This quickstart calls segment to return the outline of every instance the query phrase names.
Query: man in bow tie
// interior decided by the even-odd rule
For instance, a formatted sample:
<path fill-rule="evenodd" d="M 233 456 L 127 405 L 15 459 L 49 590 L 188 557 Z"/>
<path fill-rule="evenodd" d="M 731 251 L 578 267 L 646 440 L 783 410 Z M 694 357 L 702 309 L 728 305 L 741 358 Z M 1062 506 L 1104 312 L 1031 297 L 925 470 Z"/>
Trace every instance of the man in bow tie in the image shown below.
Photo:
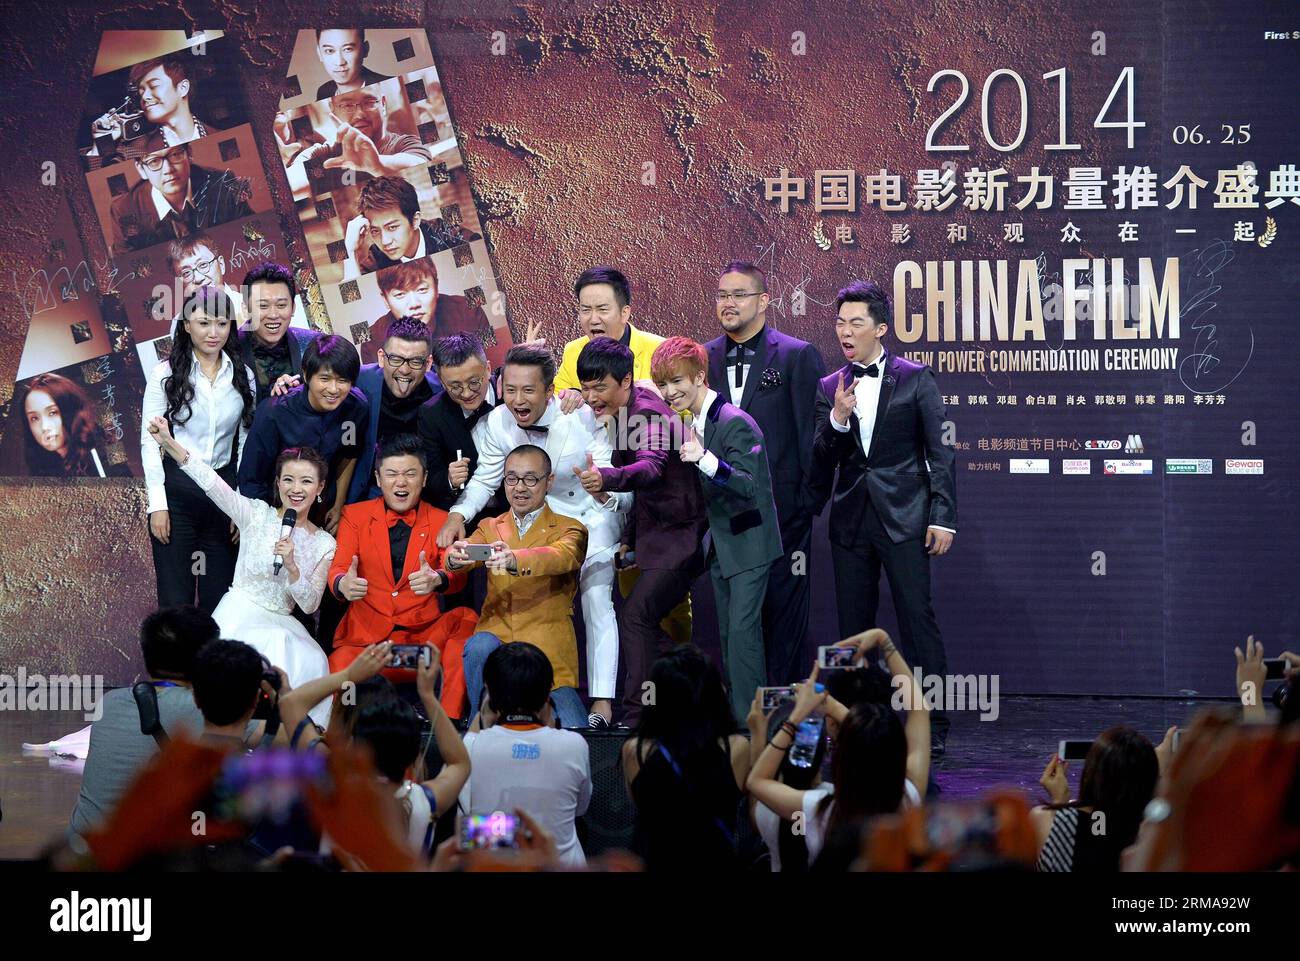
<path fill-rule="evenodd" d="M 474 631 L 478 616 L 465 607 L 441 612 L 436 595 L 464 588 L 465 575 L 444 569 L 444 553 L 435 540 L 447 513 L 420 500 L 426 472 L 423 449 L 417 437 L 404 433 L 384 441 L 375 456 L 375 478 L 382 496 L 345 506 L 338 532 L 338 545 L 327 583 L 332 593 L 350 604 L 335 634 L 330 671 L 342 671 L 371 644 L 391 639 L 394 643 L 431 645 L 439 651 L 443 677 L 440 701 L 451 717 L 463 716 L 465 691 L 462 654 L 465 642 Z M 415 671 L 394 668 L 387 673 L 393 681 L 415 680 Z"/>
<path fill-rule="evenodd" d="M 804 651 L 810 609 L 811 547 L 812 520 L 825 502 L 816 498 L 811 483 L 815 388 L 825 369 L 821 355 L 812 344 L 777 331 L 767 323 L 766 309 L 770 300 L 765 273 L 751 262 L 733 262 L 723 267 L 717 283 L 716 313 L 724 334 L 706 344 L 709 359 L 708 380 L 721 397 L 753 418 L 764 438 L 785 558 L 771 566 L 762 615 L 768 685 L 786 685 L 803 679 L 810 652 Z"/>
<path fill-rule="evenodd" d="M 951 547 L 956 527 L 954 450 L 942 440 L 945 412 L 932 369 L 883 350 L 891 310 L 886 293 L 875 283 L 854 282 L 837 293 L 836 336 L 848 364 L 821 380 L 816 396 L 815 483 L 822 492 L 834 485 L 829 528 L 841 636 L 848 637 L 876 626 L 880 571 L 884 568 L 897 611 L 903 658 L 928 674 L 945 675 L 946 656 L 930 598 L 930 557 L 943 555 Z M 931 712 L 932 757 L 942 757 L 949 721 L 941 711 Z"/>

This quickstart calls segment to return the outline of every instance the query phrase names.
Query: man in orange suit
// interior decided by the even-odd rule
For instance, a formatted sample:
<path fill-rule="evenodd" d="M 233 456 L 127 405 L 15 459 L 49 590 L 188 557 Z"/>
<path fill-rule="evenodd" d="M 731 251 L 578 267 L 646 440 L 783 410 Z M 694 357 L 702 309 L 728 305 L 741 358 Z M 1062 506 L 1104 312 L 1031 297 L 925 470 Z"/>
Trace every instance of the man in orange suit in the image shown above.
<path fill-rule="evenodd" d="M 587 727 L 586 707 L 577 690 L 578 660 L 576 637 L 572 621 L 573 604 L 587 547 L 588 530 L 579 520 L 551 511 L 546 500 L 554 480 L 551 460 L 543 448 L 527 444 L 515 447 L 505 459 L 503 484 L 511 510 L 501 515 L 483 519 L 471 538 L 455 541 L 445 556 L 448 570 L 460 573 L 480 562 L 470 559 L 468 545 L 490 545 L 493 556 L 484 562 L 490 574 L 478 630 L 464 645 L 464 673 L 471 713 L 481 707 L 483 667 L 490 652 L 503 643 L 526 641 L 539 647 L 551 661 L 554 677 L 551 700 L 561 727 Z"/>
<path fill-rule="evenodd" d="M 397 644 L 431 645 L 439 649 L 443 679 L 440 700 L 450 716 L 462 716 L 465 691 L 462 650 L 478 619 L 473 611 L 462 607 L 442 613 L 436 594 L 463 589 L 466 579 L 464 573 L 449 573 L 443 566 L 443 552 L 436 546 L 436 536 L 447 516 L 445 512 L 419 500 L 427 472 L 422 444 L 414 434 L 399 434 L 383 442 L 376 455 L 375 476 L 382 496 L 345 506 L 337 535 L 337 547 L 328 582 L 335 595 L 350 604 L 336 631 L 329 667 L 336 672 L 345 669 L 368 645 L 388 639 Z M 385 673 L 393 681 L 414 681 L 415 671 L 392 668 Z"/>

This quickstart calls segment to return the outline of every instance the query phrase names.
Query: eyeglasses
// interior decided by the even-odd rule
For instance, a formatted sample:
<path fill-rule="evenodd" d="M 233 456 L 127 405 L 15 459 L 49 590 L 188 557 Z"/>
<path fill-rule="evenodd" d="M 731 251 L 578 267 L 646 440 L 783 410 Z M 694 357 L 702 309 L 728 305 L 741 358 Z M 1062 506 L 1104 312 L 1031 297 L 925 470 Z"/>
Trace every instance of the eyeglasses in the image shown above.
<path fill-rule="evenodd" d="M 423 368 L 427 363 L 428 359 L 428 355 L 414 358 L 405 358 L 385 353 L 385 359 L 388 366 L 394 370 L 398 370 L 405 366 L 409 366 L 413 370 L 418 370 Z"/>
<path fill-rule="evenodd" d="M 513 473 L 506 473 L 503 480 L 506 486 L 514 487 L 520 484 L 529 489 L 535 489 L 545 478 L 541 475 L 530 473 L 521 475 Z"/>
<path fill-rule="evenodd" d="M 148 169 L 155 172 L 162 168 L 164 160 L 171 166 L 175 166 L 188 157 L 188 150 L 182 146 L 171 150 L 163 155 L 153 155 L 143 158 L 140 162 Z"/>
<path fill-rule="evenodd" d="M 357 101 L 336 102 L 333 106 L 336 113 L 345 114 L 351 114 L 358 111 L 366 111 L 375 109 L 380 105 L 380 100 L 374 97 L 367 97 Z"/>
<path fill-rule="evenodd" d="M 182 269 L 180 273 L 181 278 L 187 282 L 192 281 L 197 276 L 201 275 L 205 277 L 210 276 L 209 272 L 215 262 L 215 257 L 205 261 L 197 262 L 193 268 L 187 267 Z"/>
<path fill-rule="evenodd" d="M 469 380 L 466 384 L 454 383 L 443 383 L 444 389 L 456 396 L 471 396 L 478 393 L 484 384 L 484 378 L 480 377 Z"/>
<path fill-rule="evenodd" d="M 748 298 L 760 296 L 762 292 L 728 292 L 718 291 L 716 295 L 716 301 L 719 303 L 733 302 L 738 303 Z"/>

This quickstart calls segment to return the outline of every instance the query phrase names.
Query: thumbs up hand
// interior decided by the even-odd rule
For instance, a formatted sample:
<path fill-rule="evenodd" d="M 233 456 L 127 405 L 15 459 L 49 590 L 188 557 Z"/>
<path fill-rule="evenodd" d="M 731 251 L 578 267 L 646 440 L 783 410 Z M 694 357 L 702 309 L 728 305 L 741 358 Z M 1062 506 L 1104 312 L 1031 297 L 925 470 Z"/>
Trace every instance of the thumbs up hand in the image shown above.
<path fill-rule="evenodd" d="M 339 580 L 338 589 L 343 598 L 351 602 L 359 600 L 365 596 L 368 590 L 368 581 L 358 575 L 358 557 L 354 555 L 348 570 Z"/>
<path fill-rule="evenodd" d="M 409 576 L 409 582 L 413 592 L 418 596 L 424 596 L 434 592 L 441 582 L 442 574 L 429 566 L 426 552 L 422 550 L 419 556 L 419 568 Z"/>
<path fill-rule="evenodd" d="M 682 461 L 689 463 L 698 463 L 703 456 L 705 450 L 696 432 L 693 424 L 688 426 L 679 451 Z"/>
<path fill-rule="evenodd" d="M 603 488 L 603 479 L 601 473 L 594 466 L 592 455 L 588 452 L 586 469 L 577 466 L 573 466 L 573 472 L 579 479 L 585 491 L 593 495 L 600 493 Z"/>

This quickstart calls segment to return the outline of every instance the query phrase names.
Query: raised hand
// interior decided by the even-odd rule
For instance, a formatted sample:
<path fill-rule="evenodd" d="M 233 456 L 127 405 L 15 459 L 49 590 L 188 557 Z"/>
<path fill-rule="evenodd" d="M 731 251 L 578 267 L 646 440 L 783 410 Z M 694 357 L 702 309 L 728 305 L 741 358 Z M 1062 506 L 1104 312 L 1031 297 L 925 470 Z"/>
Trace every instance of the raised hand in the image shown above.
<path fill-rule="evenodd" d="M 409 582 L 413 592 L 418 596 L 424 596 L 434 592 L 442 580 L 442 575 L 431 567 L 428 562 L 426 552 L 422 550 L 419 555 L 419 568 L 409 576 Z"/>
<path fill-rule="evenodd" d="M 1049 761 L 1040 779 L 1040 785 L 1046 790 L 1053 804 L 1063 804 L 1069 801 L 1069 786 L 1067 776 L 1067 763 L 1054 754 Z"/>
<path fill-rule="evenodd" d="M 698 463 L 703 456 L 705 450 L 695 430 L 694 423 L 687 427 L 679 452 L 682 461 L 689 463 Z"/>
<path fill-rule="evenodd" d="M 338 589 L 340 594 L 348 601 L 357 601 L 364 597 L 368 590 L 368 580 L 358 575 L 358 557 L 354 554 L 348 571 L 339 580 Z"/>
<path fill-rule="evenodd" d="M 440 650 L 430 643 L 422 653 L 417 662 L 417 691 L 421 698 L 426 704 L 437 703 L 436 684 L 441 667 L 440 662 Z"/>
<path fill-rule="evenodd" d="M 391 655 L 392 641 L 385 641 L 370 645 L 344 670 L 348 681 L 354 684 L 358 684 L 375 676 L 387 666 Z"/>
<path fill-rule="evenodd" d="M 466 534 L 463 516 L 453 511 L 448 516 L 437 536 L 436 543 L 439 548 L 445 549 L 449 547 L 456 541 L 466 539 Z"/>
<path fill-rule="evenodd" d="M 287 373 L 281 375 L 276 381 L 272 387 L 270 392 L 271 396 L 281 396 L 287 393 L 301 383 L 301 378 L 297 375 Z"/>
<path fill-rule="evenodd" d="M 846 386 L 844 382 L 844 375 L 842 370 L 839 374 L 834 400 L 833 416 L 837 423 L 847 426 L 850 422 L 850 415 L 854 412 L 857 402 L 854 390 L 859 379 L 855 378 Z"/>
<path fill-rule="evenodd" d="M 378 149 L 370 137 L 330 112 L 330 119 L 336 124 L 338 131 L 337 142 L 343 147 L 341 156 L 327 158 L 323 164 L 324 169 L 343 167 L 377 176 L 383 176 L 388 172 L 383 166 Z"/>
<path fill-rule="evenodd" d="M 367 219 L 363 216 L 358 215 L 348 222 L 345 232 L 345 246 L 350 255 L 361 264 L 363 248 L 368 244 L 369 226 Z"/>

